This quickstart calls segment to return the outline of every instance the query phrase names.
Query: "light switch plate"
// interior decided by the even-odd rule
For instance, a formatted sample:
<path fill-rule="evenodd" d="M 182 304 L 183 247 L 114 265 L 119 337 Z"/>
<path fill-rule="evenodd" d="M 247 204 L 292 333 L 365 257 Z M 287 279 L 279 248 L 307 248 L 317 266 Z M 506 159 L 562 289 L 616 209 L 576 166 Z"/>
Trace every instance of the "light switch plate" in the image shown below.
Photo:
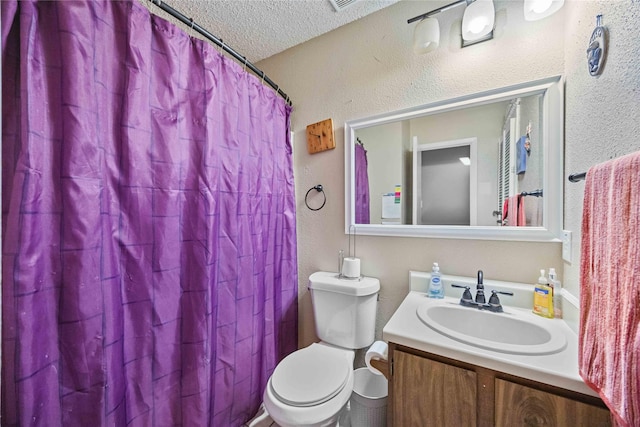
<path fill-rule="evenodd" d="M 572 232 L 567 230 L 563 230 L 562 235 L 562 256 L 564 261 L 571 263 L 572 253 Z"/>

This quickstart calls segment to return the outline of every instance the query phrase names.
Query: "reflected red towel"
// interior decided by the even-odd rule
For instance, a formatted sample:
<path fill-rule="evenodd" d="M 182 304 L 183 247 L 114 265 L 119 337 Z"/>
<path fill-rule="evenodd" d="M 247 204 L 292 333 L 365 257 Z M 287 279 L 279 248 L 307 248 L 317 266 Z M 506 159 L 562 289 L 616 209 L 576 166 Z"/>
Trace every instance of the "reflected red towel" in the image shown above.
<path fill-rule="evenodd" d="M 517 215 L 517 225 L 520 226 L 526 226 L 526 219 L 524 203 L 524 196 L 520 195 L 517 196 L 517 204 L 518 208 Z"/>
<path fill-rule="evenodd" d="M 516 195 L 505 199 L 503 206 L 503 224 L 510 226 L 526 226 L 526 218 L 524 204 L 524 197 L 520 195 Z"/>
<path fill-rule="evenodd" d="M 579 348 L 579 371 L 585 382 L 598 393 L 611 410 L 618 424 L 625 427 L 640 426 L 640 151 L 593 167 L 587 173 L 585 187 L 583 215 L 580 271 L 581 277 Z"/>

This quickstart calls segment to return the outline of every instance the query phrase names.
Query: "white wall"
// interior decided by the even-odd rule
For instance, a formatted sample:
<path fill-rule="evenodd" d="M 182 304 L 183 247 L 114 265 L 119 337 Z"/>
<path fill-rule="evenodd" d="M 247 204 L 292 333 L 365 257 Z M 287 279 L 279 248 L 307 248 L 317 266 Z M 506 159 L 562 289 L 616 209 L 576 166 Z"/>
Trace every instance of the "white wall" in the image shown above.
<path fill-rule="evenodd" d="M 407 25 L 407 19 L 443 5 L 440 1 L 402 1 L 381 11 L 260 62 L 258 66 L 283 87 L 295 104 L 291 124 L 296 137 L 295 166 L 296 192 L 298 201 L 297 224 L 298 229 L 300 346 L 316 340 L 306 279 L 313 271 L 337 269 L 337 250 L 347 248 L 347 237 L 344 233 L 344 129 L 342 124 L 346 121 L 564 73 L 564 56 L 565 12 L 561 11 L 548 19 L 531 23 L 524 22 L 521 1 L 497 1 L 496 34 L 493 40 L 463 49 L 459 47 L 462 9 L 451 10 L 440 15 L 441 41 L 439 49 L 427 55 L 414 55 L 411 47 L 414 25 Z M 377 323 L 377 335 L 408 292 L 408 270 L 428 270 L 433 262 L 439 262 L 443 273 L 475 277 L 477 269 L 484 269 L 486 278 L 535 283 L 539 269 L 554 266 L 562 273 L 561 244 L 555 243 L 509 242 L 357 236 L 357 245 L 363 273 L 380 279 L 382 285 Z M 306 125 L 331 116 L 335 124 L 336 149 L 312 155 L 307 154 L 304 134 Z M 306 190 L 319 183 L 324 184 L 328 199 L 325 209 L 313 212 L 304 207 L 303 198 Z"/>

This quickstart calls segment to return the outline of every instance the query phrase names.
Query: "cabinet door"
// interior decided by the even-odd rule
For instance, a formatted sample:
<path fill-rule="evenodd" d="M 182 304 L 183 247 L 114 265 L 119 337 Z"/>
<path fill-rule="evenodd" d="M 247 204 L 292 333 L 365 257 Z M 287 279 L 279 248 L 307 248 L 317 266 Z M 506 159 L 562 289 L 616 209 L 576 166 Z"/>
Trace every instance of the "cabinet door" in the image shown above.
<path fill-rule="evenodd" d="M 476 425 L 476 372 L 456 367 L 396 350 L 393 354 L 393 374 L 392 379 L 393 385 L 393 425 L 397 427 L 423 427 L 427 426 L 444 427 L 448 426 L 463 427 Z"/>
<path fill-rule="evenodd" d="M 587 426 L 591 427 L 611 425 L 610 414 L 607 409 L 602 408 L 503 380 L 496 379 L 495 386 L 496 408 L 495 412 L 496 420 L 496 427 L 539 426 Z"/>

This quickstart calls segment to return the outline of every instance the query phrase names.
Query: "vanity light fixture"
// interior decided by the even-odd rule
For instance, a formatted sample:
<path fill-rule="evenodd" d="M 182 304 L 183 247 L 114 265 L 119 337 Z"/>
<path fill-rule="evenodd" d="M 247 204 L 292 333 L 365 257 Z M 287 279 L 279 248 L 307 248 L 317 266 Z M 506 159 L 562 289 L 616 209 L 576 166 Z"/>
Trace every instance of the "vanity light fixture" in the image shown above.
<path fill-rule="evenodd" d="M 432 18 L 433 15 L 445 11 L 462 4 L 467 4 L 467 0 L 457 0 L 457 1 L 410 19 L 406 22 L 409 24 L 420 20 L 414 31 L 414 35 L 413 46 L 415 53 L 421 54 L 429 52 L 436 49 L 439 45 L 439 22 L 436 18 Z"/>
<path fill-rule="evenodd" d="M 533 21 L 545 18 L 558 11 L 564 4 L 564 0 L 524 0 L 524 17 L 526 21 Z"/>
<path fill-rule="evenodd" d="M 421 20 L 416 26 L 414 31 L 413 48 L 415 53 L 422 54 L 435 50 L 439 45 L 439 21 L 433 17 L 428 17 Z"/>
<path fill-rule="evenodd" d="M 492 0 L 475 0 L 467 6 L 464 13 L 462 23 L 462 47 L 464 47 L 487 40 L 492 39 L 495 20 L 495 8 Z"/>
<path fill-rule="evenodd" d="M 439 21 L 433 15 L 463 4 L 467 6 L 463 15 L 462 30 L 462 47 L 463 47 L 493 38 L 493 31 L 495 20 L 495 8 L 493 4 L 493 0 L 459 0 L 410 19 L 406 22 L 409 24 L 420 20 L 414 31 L 413 48 L 416 53 L 421 54 L 435 50 L 439 45 Z"/>

